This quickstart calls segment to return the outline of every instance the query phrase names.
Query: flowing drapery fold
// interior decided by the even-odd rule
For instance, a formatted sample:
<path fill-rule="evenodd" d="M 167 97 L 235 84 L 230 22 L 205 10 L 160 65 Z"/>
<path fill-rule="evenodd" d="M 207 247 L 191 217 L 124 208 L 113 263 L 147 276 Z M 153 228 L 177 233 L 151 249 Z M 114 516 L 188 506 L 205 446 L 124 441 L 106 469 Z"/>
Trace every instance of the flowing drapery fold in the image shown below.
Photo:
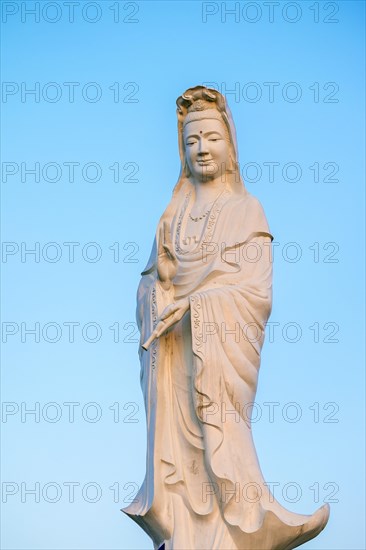
<path fill-rule="evenodd" d="M 156 270 L 156 240 L 139 286 L 137 300 L 137 317 L 143 343 L 151 333 L 163 309 L 175 300 L 189 297 L 190 308 L 185 316 L 145 352 L 140 346 L 141 380 L 145 403 L 148 435 L 146 477 L 133 503 L 123 510 L 142 526 L 154 541 L 155 549 L 165 541 L 166 549 L 183 550 L 229 549 L 288 550 L 301 544 L 301 540 L 313 529 L 320 531 L 328 513 L 322 508 L 315 517 L 290 513 L 274 499 L 264 481 L 257 458 L 251 431 L 251 408 L 255 397 L 266 323 L 271 312 L 272 298 L 272 273 L 271 236 L 260 202 L 247 193 L 239 196 L 228 190 L 215 205 L 208 218 L 198 245 L 192 247 L 183 245 L 187 210 L 193 202 L 192 190 L 184 186 L 160 220 L 169 223 L 178 264 L 173 288 L 167 292 L 161 287 Z"/>

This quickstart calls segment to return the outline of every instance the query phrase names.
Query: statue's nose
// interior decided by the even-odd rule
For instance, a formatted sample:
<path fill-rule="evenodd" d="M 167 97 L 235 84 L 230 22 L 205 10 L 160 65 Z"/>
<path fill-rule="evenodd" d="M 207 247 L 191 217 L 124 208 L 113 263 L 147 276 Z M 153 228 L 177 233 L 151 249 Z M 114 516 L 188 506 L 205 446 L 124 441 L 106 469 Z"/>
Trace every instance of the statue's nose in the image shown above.
<path fill-rule="evenodd" d="M 203 139 L 200 139 L 199 144 L 199 154 L 203 155 L 204 154 L 208 153 L 207 141 Z"/>

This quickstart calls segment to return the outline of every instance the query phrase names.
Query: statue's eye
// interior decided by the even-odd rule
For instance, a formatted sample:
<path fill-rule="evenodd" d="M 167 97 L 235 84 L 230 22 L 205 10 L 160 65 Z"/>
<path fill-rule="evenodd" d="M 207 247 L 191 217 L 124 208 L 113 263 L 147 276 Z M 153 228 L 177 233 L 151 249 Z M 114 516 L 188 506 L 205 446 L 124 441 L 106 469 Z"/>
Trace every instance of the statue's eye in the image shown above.
<path fill-rule="evenodd" d="M 195 144 L 197 142 L 193 141 L 190 141 L 186 143 L 188 145 L 186 146 L 191 146 Z"/>

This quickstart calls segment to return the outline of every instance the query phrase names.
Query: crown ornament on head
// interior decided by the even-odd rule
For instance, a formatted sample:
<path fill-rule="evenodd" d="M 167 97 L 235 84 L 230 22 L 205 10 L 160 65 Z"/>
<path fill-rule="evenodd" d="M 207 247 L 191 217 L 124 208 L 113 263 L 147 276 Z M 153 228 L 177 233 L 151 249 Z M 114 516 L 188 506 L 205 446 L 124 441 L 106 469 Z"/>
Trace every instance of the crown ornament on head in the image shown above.
<path fill-rule="evenodd" d="M 195 101 L 187 108 L 188 113 L 195 111 L 200 111 L 211 108 L 215 108 L 214 107 L 211 102 L 210 104 L 209 102 L 202 99 L 199 99 Z"/>
<path fill-rule="evenodd" d="M 181 96 L 177 100 L 177 110 L 178 120 L 182 125 L 183 127 L 188 123 L 194 120 L 201 120 L 209 118 L 213 118 L 225 123 L 227 127 L 229 122 L 225 120 L 225 102 L 222 96 L 216 90 L 207 88 L 202 86 L 198 86 L 188 90 Z"/>

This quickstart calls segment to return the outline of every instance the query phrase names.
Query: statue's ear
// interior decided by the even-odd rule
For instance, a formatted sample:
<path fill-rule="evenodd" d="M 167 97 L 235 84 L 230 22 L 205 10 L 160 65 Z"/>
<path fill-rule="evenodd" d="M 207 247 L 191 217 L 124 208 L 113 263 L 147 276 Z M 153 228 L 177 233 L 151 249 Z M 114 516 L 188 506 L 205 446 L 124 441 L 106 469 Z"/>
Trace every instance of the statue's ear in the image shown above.
<path fill-rule="evenodd" d="M 238 169 L 238 165 L 236 160 L 236 156 L 234 150 L 233 144 L 230 141 L 229 148 L 229 165 L 227 169 L 227 172 L 232 173 L 236 172 Z"/>
<path fill-rule="evenodd" d="M 235 172 L 237 168 L 235 160 L 233 156 L 232 151 L 230 151 L 229 158 L 229 163 L 228 172 L 233 173 Z"/>
<path fill-rule="evenodd" d="M 186 158 L 184 164 L 184 170 L 183 168 L 184 174 L 188 179 L 191 175 L 191 174 Z"/>

